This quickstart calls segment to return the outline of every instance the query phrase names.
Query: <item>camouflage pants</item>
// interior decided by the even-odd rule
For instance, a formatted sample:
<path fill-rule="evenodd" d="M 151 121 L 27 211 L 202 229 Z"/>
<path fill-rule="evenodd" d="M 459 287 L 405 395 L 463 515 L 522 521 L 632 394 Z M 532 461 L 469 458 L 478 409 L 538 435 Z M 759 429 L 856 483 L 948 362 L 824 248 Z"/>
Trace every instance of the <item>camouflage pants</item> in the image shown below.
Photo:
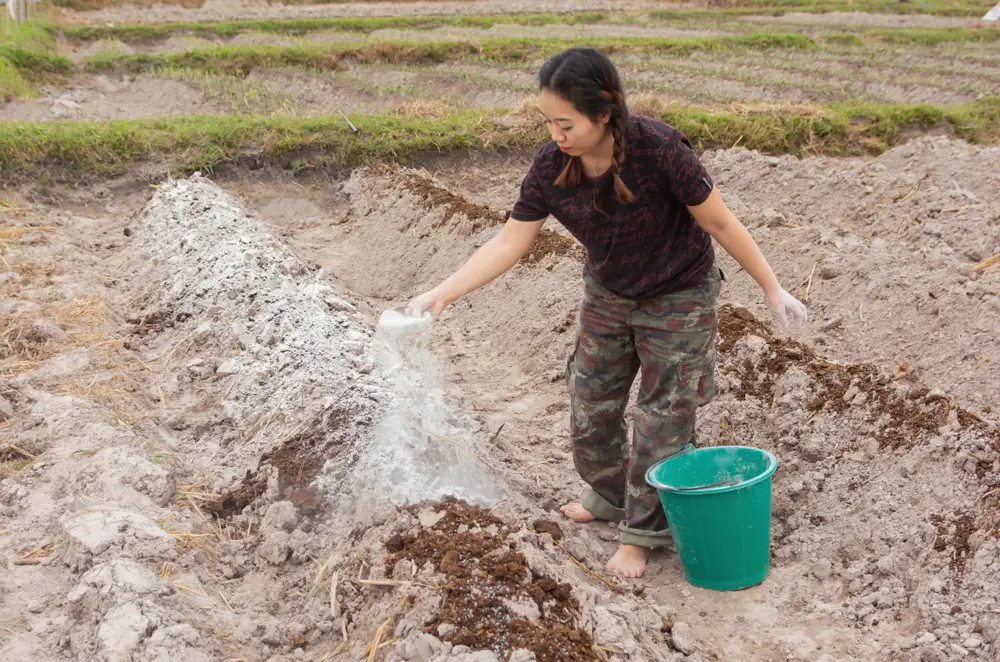
<path fill-rule="evenodd" d="M 586 275 L 577 345 L 567 364 L 567 378 L 571 402 L 571 439 L 576 469 L 587 484 L 581 504 L 600 519 L 618 522 L 621 543 L 650 547 L 663 546 L 669 539 L 669 528 L 656 491 L 646 483 L 644 474 L 653 464 L 695 441 L 696 408 L 709 402 L 715 394 L 717 302 L 723 276 L 715 266 L 698 287 L 640 302 L 616 297 Z M 632 384 L 642 368 L 630 447 L 624 417 Z"/>

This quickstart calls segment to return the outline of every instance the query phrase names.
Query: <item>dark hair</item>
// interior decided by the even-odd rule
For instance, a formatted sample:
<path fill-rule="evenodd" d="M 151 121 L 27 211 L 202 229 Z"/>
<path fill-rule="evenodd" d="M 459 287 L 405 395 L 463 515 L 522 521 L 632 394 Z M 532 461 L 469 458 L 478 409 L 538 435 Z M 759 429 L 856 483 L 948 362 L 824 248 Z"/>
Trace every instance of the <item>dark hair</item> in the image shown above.
<path fill-rule="evenodd" d="M 625 140 L 628 114 L 624 93 L 618 72 L 609 58 L 602 52 L 594 48 L 574 47 L 562 52 L 543 64 L 539 73 L 540 88 L 554 93 L 572 104 L 576 110 L 596 123 L 601 113 L 608 113 L 610 119 L 608 123 L 614 142 L 613 160 L 615 197 L 619 202 L 628 203 L 634 201 L 634 196 L 621 179 L 621 174 L 627 153 Z M 553 184 L 560 187 L 574 187 L 579 185 L 582 179 L 583 171 L 579 158 L 571 156 L 570 161 Z"/>

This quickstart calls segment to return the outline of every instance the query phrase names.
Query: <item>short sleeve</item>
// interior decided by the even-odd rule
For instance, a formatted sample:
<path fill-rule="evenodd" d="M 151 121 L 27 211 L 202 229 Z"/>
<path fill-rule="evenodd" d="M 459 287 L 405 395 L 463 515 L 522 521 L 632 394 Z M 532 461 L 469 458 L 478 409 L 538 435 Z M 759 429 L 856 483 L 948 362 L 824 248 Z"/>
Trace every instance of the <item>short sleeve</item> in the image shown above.
<path fill-rule="evenodd" d="M 680 132 L 674 129 L 668 137 L 663 147 L 664 153 L 659 161 L 663 171 L 667 192 L 675 200 L 686 206 L 696 206 L 706 202 L 714 187 L 714 182 L 694 151 L 689 140 Z"/>
<path fill-rule="evenodd" d="M 540 150 L 533 160 L 527 174 L 521 184 L 519 197 L 512 210 L 510 218 L 517 221 L 532 222 L 545 219 L 549 214 L 549 208 L 544 193 L 541 176 L 543 155 Z"/>

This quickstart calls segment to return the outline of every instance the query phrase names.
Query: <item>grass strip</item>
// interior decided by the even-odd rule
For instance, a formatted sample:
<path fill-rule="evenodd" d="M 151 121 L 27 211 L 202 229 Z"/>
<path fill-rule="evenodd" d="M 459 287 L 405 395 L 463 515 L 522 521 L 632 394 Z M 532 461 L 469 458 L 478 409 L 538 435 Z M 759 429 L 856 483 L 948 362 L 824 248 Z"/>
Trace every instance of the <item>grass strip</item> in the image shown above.
<path fill-rule="evenodd" d="M 55 50 L 54 28 L 51 23 L 43 19 L 35 19 L 18 25 L 10 21 L 4 28 L 0 48 L 0 102 L 14 97 L 29 96 L 33 88 L 32 83 L 40 82 L 52 74 L 68 75 L 72 73 L 73 67 L 70 61 L 66 58 L 51 55 Z"/>
<path fill-rule="evenodd" d="M 167 4 L 178 5 L 189 9 L 200 8 L 204 5 L 204 0 L 52 0 L 53 6 L 80 11 L 91 11 L 120 6 L 124 4 L 131 4 L 143 7 L 150 7 L 156 4 Z"/>
<path fill-rule="evenodd" d="M 324 70 L 338 69 L 346 59 L 356 64 L 426 65 L 452 61 L 481 61 L 495 63 L 518 63 L 548 57 L 575 44 L 572 40 L 544 39 L 489 39 L 480 42 L 460 41 L 425 42 L 389 41 L 370 44 L 346 43 L 299 46 L 226 46 L 161 54 L 136 54 L 108 53 L 92 56 L 86 60 L 86 67 L 93 72 L 118 69 L 130 72 L 150 71 L 162 67 L 182 67 L 231 72 L 247 72 L 256 67 L 295 67 Z M 815 48 L 816 42 L 808 36 L 763 33 L 716 38 L 708 37 L 669 39 L 629 38 L 588 40 L 588 44 L 602 49 L 609 54 L 688 55 L 696 51 L 765 50 L 776 48 Z"/>
<path fill-rule="evenodd" d="M 300 36 L 319 31 L 346 32 L 369 34 L 379 30 L 427 30 L 448 27 L 458 27 L 488 29 L 498 25 L 542 26 L 547 25 L 590 25 L 609 22 L 619 25 L 648 26 L 635 15 L 587 12 L 563 14 L 468 15 L 285 19 L 140 25 L 113 25 L 73 26 L 60 29 L 69 40 L 80 42 L 114 39 L 127 43 L 139 43 L 161 40 L 178 34 L 210 38 L 228 38 L 247 33 L 279 34 Z M 983 25 L 969 28 L 948 27 L 938 28 L 865 29 L 837 35 L 857 35 L 857 42 L 871 42 L 927 44 L 960 41 L 988 41 L 996 39 L 1000 32 L 996 27 Z M 650 16 L 654 21 L 703 20 L 708 25 L 725 22 L 728 9 L 717 12 L 652 12 Z"/>
<path fill-rule="evenodd" d="M 354 134 L 342 117 L 327 116 L 311 118 L 287 117 L 207 116 L 135 121 L 22 123 L 0 123 L 0 172 L 29 174 L 45 168 L 71 175 L 118 174 L 140 161 L 161 160 L 178 169 L 211 169 L 222 163 L 238 161 L 242 158 L 294 167 L 353 168 L 376 159 L 412 162 L 421 152 L 526 147 L 540 144 L 548 138 L 542 126 L 522 111 L 507 116 L 498 111 L 469 110 L 423 117 L 397 112 L 350 116 L 361 135 Z M 846 104 L 822 107 L 701 108 L 661 105 L 643 109 L 684 131 L 699 148 L 727 148 L 736 144 L 767 153 L 850 155 L 882 152 L 907 138 L 930 130 L 943 131 L 975 143 L 995 143 L 1000 137 L 1000 98 L 991 98 L 949 107 L 891 104 Z"/>
<path fill-rule="evenodd" d="M 501 16 L 442 16 L 406 17 L 325 18 L 241 21 L 210 23 L 177 23 L 150 25 L 114 25 L 69 27 L 61 29 L 67 38 L 79 42 L 113 39 L 126 43 L 152 42 L 177 35 L 186 35 L 212 39 L 230 38 L 248 33 L 302 36 L 317 31 L 347 32 L 365 35 L 382 29 L 426 30 L 449 26 L 488 29 L 496 25 L 545 25 L 558 24 L 581 25 L 612 21 L 618 25 L 648 26 L 629 15 L 612 16 L 598 13 L 576 13 L 572 14 L 536 14 Z M 889 44 L 894 45 L 933 45 L 955 42 L 988 42 L 1000 40 L 1000 27 L 984 25 L 966 28 L 957 27 L 882 29 L 866 29 L 848 32 L 833 32 L 816 36 L 816 42 L 840 45 Z M 758 36 L 771 33 L 762 31 L 748 35 L 729 35 L 701 38 L 707 40 Z M 716 23 L 725 16 L 713 14 L 703 17 Z"/>
<path fill-rule="evenodd" d="M 71 75 L 75 68 L 67 57 L 44 54 L 5 44 L 0 44 L 0 59 L 5 61 L 26 78 L 40 78 L 47 74 Z"/>
<path fill-rule="evenodd" d="M 918 14 L 960 17 L 981 17 L 990 8 L 977 0 L 937 0 L 932 3 L 919 0 L 904 2 L 897 0 L 730 0 L 716 9 L 709 10 L 712 14 L 726 15 L 779 15 L 790 12 L 819 14 L 837 12 L 858 12 L 874 14 Z M 656 10 L 650 14 L 655 18 L 664 18 L 673 15 L 704 15 L 706 10 Z"/>
<path fill-rule="evenodd" d="M 538 26 L 554 24 L 582 25 L 599 23 L 608 20 L 607 14 L 592 12 L 565 14 L 475 15 L 411 16 L 344 18 L 317 18 L 235 21 L 203 23 L 175 23 L 144 25 L 110 25 L 76 26 L 61 28 L 66 37 L 75 41 L 93 41 L 101 39 L 116 39 L 128 43 L 153 41 L 180 34 L 204 37 L 231 37 L 249 32 L 294 35 L 302 35 L 318 31 L 355 32 L 361 34 L 369 34 L 378 30 L 426 30 L 447 27 L 459 27 L 488 29 L 496 25 L 517 25 Z"/>
<path fill-rule="evenodd" d="M 19 70 L 11 64 L 4 58 L 0 56 L 0 102 L 5 102 L 14 97 L 29 96 L 31 88 L 27 81 L 21 76 Z"/>

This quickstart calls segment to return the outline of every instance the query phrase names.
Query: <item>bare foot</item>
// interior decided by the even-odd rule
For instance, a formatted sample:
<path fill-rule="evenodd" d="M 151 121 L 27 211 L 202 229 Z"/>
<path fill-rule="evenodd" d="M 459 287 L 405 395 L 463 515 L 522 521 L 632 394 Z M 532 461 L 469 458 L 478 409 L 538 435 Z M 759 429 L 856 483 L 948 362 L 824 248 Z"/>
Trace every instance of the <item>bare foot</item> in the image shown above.
<path fill-rule="evenodd" d="M 574 521 L 582 523 L 590 522 L 595 520 L 596 516 L 586 509 L 579 503 L 571 503 L 563 506 L 560 510 L 565 516 Z"/>
<path fill-rule="evenodd" d="M 625 578 L 631 579 L 635 579 L 640 577 L 644 574 L 649 553 L 648 548 L 625 544 L 621 544 L 618 550 L 615 554 L 608 562 L 606 566 L 608 570 L 616 573 Z"/>

